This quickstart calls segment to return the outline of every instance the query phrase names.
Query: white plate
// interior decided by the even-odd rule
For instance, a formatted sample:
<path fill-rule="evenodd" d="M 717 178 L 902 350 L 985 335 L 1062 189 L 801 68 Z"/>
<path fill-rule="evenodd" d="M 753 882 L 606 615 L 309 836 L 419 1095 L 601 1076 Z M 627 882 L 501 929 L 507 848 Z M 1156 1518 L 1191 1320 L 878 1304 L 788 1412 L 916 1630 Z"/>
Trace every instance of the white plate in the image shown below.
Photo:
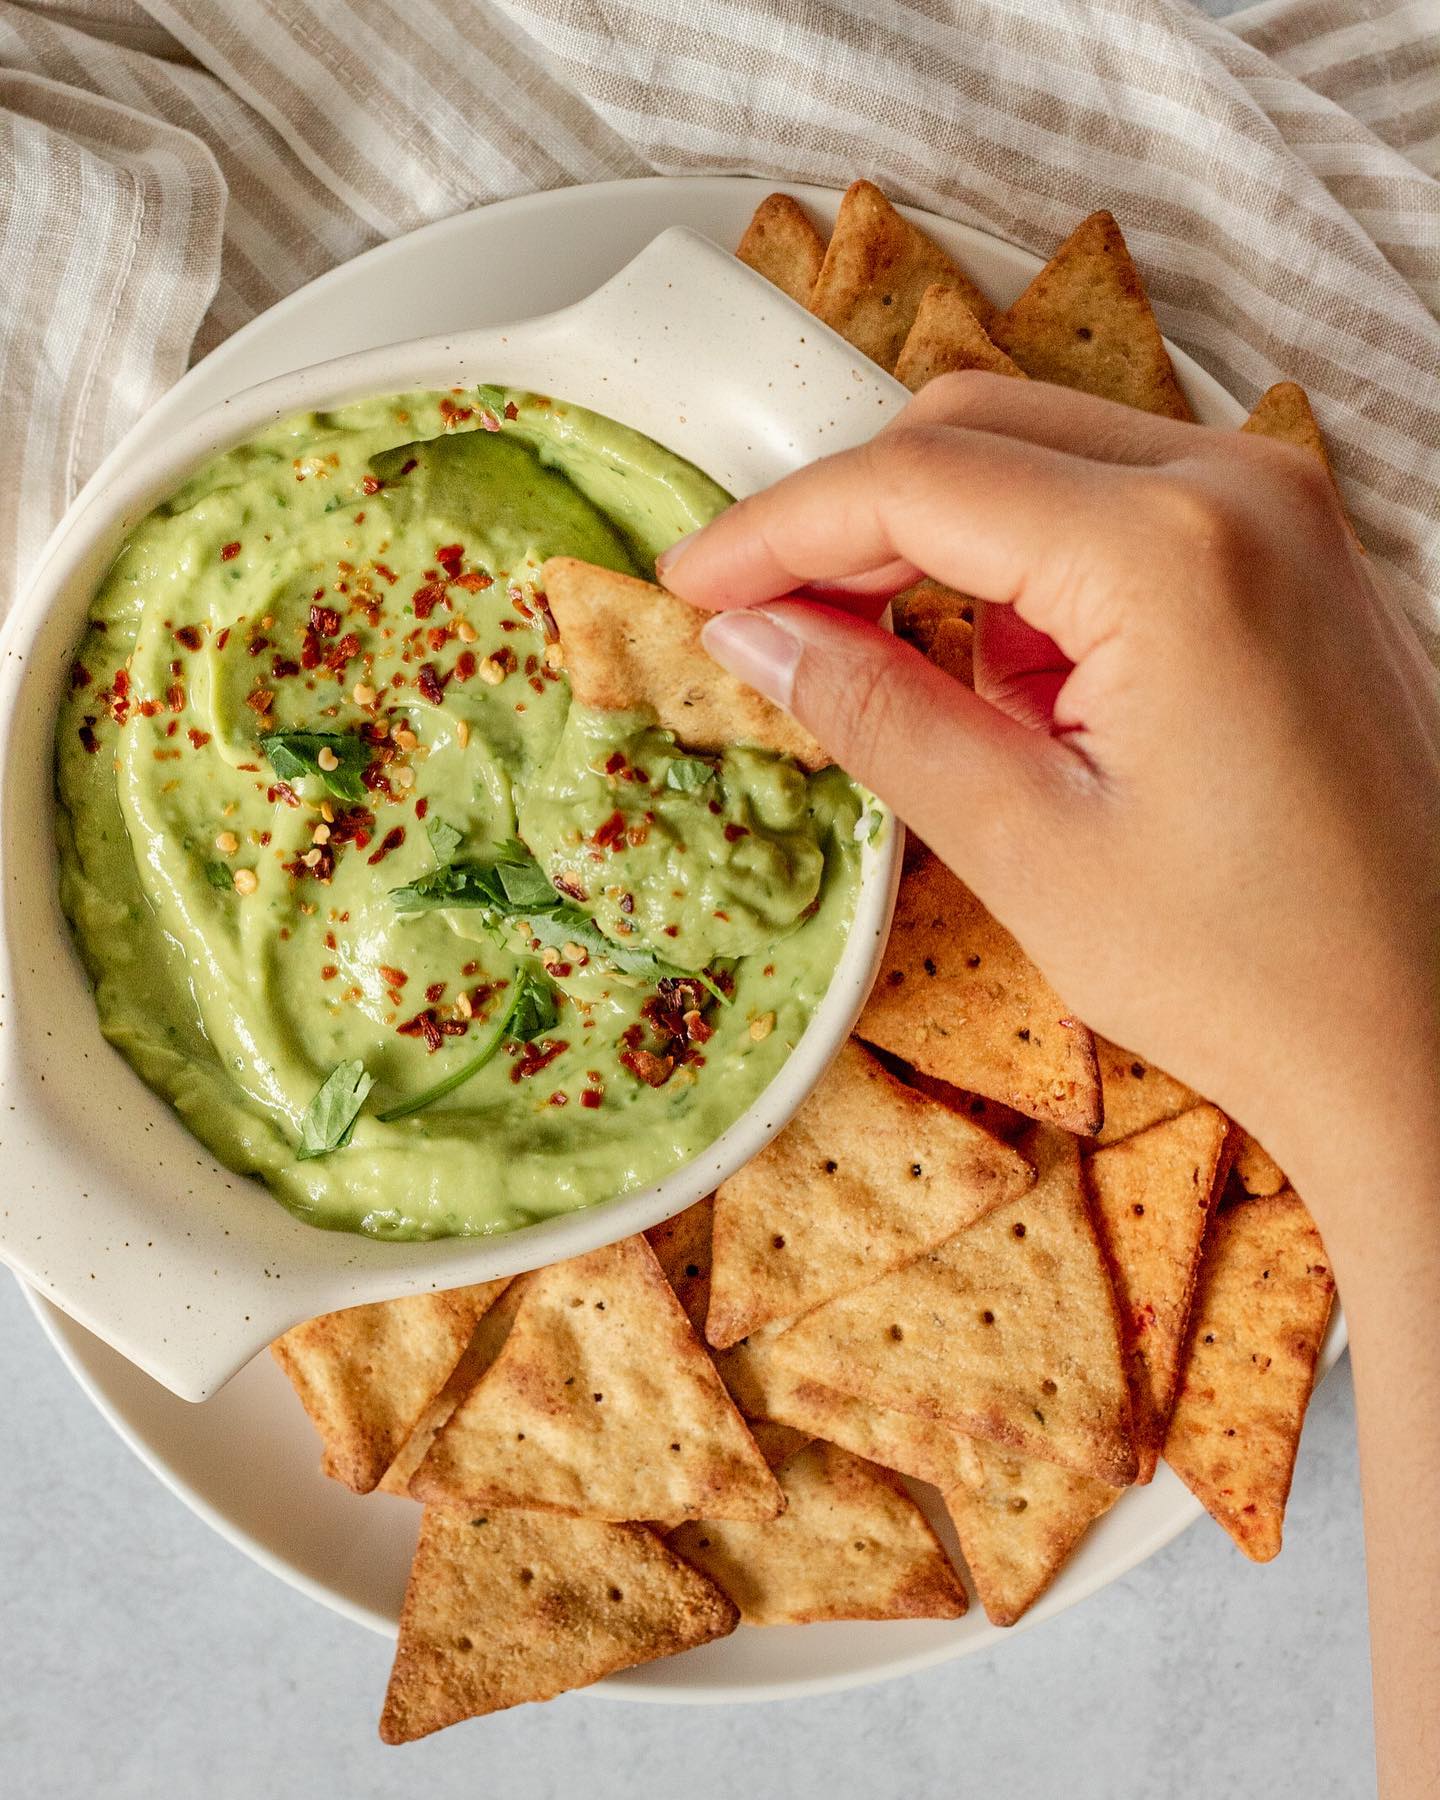
<path fill-rule="evenodd" d="M 776 184 L 744 178 L 654 179 L 567 189 L 511 201 L 442 222 L 376 249 L 293 294 L 231 338 L 188 374 L 147 417 L 146 438 L 154 442 L 215 400 L 307 363 L 407 337 L 487 325 L 551 310 L 584 297 L 667 226 L 683 223 L 733 245 L 758 200 Z M 33 1294 L 34 1310 L 76 1378 L 120 1436 L 191 1509 L 257 1562 L 333 1609 L 379 1632 L 393 1634 L 419 1516 L 412 1503 L 381 1494 L 359 1497 L 319 1474 L 317 1438 L 285 1379 L 267 1355 L 258 1358 L 215 1397 L 199 1407 L 178 1399 Z M 836 1624 L 737 1632 L 722 1642 L 609 1679 L 599 1690 L 617 1698 L 695 1703 L 795 1697 L 896 1676 L 975 1651 L 1004 1638 L 977 1607 L 962 1621 Z M 1132 1490 L 1094 1529 L 1024 1625 L 1040 1623 L 1136 1566 L 1201 1515 L 1199 1505 L 1163 1465 L 1152 1487 Z M 962 226 L 915 214 L 999 302 L 1008 303 L 1040 265 L 1031 254 Z M 1239 424 L 1244 410 L 1196 365 L 1175 351 L 1176 370 L 1198 417 L 1212 424 Z M 833 217 L 838 195 L 797 185 L 789 190 L 826 218 Z M 1344 1344 L 1338 1320 L 1326 1340 L 1324 1368 L 1332 1367 Z"/>

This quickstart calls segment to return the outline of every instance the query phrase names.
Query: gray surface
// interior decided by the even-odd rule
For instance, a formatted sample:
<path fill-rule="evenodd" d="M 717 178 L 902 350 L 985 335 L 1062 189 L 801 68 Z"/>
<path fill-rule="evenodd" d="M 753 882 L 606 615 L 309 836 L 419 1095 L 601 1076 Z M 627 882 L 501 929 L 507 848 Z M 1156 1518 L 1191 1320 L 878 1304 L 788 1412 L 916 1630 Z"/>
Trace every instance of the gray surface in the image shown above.
<path fill-rule="evenodd" d="M 410 1793 L 428 1800 L 679 1800 L 851 1799 L 1165 1800 L 1353 1800 L 1373 1792 L 1361 1535 L 1348 1364 L 1335 1371 L 1312 1405 L 1281 1559 L 1264 1570 L 1248 1565 L 1207 1520 L 1127 1577 L 1065 1615 L 988 1653 L 913 1678 L 819 1700 L 730 1709 L 638 1707 L 581 1695 L 469 1725 L 401 1751 L 380 1747 L 374 1729 L 389 1662 L 388 1646 L 268 1577 L 189 1514 L 113 1436 L 53 1354 L 16 1286 L 0 1272 L 0 1367 L 6 1374 L 0 1445 L 0 1795 L 36 1800 L 332 1800 Z"/>

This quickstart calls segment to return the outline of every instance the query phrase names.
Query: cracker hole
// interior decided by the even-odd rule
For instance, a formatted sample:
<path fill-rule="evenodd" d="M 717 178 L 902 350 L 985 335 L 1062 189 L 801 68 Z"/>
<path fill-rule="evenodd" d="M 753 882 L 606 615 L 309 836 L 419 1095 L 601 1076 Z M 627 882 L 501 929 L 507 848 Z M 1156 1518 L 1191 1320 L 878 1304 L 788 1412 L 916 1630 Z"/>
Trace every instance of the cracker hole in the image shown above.
<path fill-rule="evenodd" d="M 1076 328 L 1076 335 L 1077 339 L 1083 342 L 1091 341 L 1093 335 L 1091 328 L 1084 326 L 1080 326 Z"/>
<path fill-rule="evenodd" d="M 923 967 L 927 976 L 934 977 L 938 974 L 937 966 L 933 958 L 928 956 L 923 959 Z"/>
<path fill-rule="evenodd" d="M 824 1172 L 828 1174 L 834 1174 L 838 1169 L 838 1162 L 833 1159 L 827 1159 L 823 1165 Z"/>
<path fill-rule="evenodd" d="M 594 1392 L 592 1395 L 592 1399 L 595 1403 L 599 1403 L 603 1401 L 603 1393 L 599 1392 Z"/>
<path fill-rule="evenodd" d="M 519 1570 L 519 1579 L 522 1585 L 528 1585 L 534 1581 L 535 1578 L 533 1569 L 526 1567 Z"/>
<path fill-rule="evenodd" d="M 784 1250 L 787 1241 L 783 1235 L 777 1233 L 772 1238 L 772 1247 L 777 1250 Z"/>
<path fill-rule="evenodd" d="M 608 1590 L 608 1597 L 612 1603 L 618 1603 L 624 1599 L 622 1590 L 618 1587 L 612 1585 Z"/>
<path fill-rule="evenodd" d="M 1019 1239 L 1026 1237 L 1026 1225 L 1022 1222 L 1016 1222 L 1012 1228 L 1013 1236 Z"/>
<path fill-rule="evenodd" d="M 1135 1203 L 1131 1209 L 1135 1217 L 1143 1217 L 1145 1213 L 1145 1208 L 1143 1203 Z"/>
<path fill-rule="evenodd" d="M 904 1335 L 902 1327 L 897 1323 L 893 1323 L 889 1328 L 889 1337 L 894 1341 L 898 1342 L 903 1341 Z"/>
<path fill-rule="evenodd" d="M 980 1316 L 983 1323 L 988 1326 L 995 1324 L 995 1314 L 989 1309 L 984 1309 Z"/>
<path fill-rule="evenodd" d="M 966 958 L 967 967 L 971 969 L 978 969 L 981 965 L 981 959 L 979 955 L 972 954 Z"/>
<path fill-rule="evenodd" d="M 458 1651 L 465 1652 L 470 1652 L 473 1648 L 473 1643 L 470 1637 L 462 1634 L 454 1640 L 455 1647 Z"/>
<path fill-rule="evenodd" d="M 1047 1378 L 1042 1381 L 1041 1387 L 1044 1394 L 1048 1396 L 1054 1396 L 1058 1391 L 1057 1384 L 1051 1378 Z"/>
<path fill-rule="evenodd" d="M 910 1165 L 910 1173 L 912 1178 L 920 1178 L 924 1172 L 921 1164 L 917 1162 Z"/>
<path fill-rule="evenodd" d="M 699 1277 L 700 1271 L 698 1265 L 691 1263 L 686 1265 L 685 1272 L 687 1278 L 694 1279 Z"/>
<path fill-rule="evenodd" d="M 1027 1510 L 1028 1500 L 1022 1496 L 1014 1496 L 1007 1502 L 1010 1511 L 1017 1514 Z"/>

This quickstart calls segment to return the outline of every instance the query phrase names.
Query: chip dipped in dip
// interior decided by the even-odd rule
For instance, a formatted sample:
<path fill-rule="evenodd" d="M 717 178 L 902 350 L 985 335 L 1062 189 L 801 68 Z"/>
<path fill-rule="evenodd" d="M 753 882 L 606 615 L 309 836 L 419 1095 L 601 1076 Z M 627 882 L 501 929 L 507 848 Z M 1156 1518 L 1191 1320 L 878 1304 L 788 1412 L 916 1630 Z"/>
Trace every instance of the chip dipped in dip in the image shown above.
<path fill-rule="evenodd" d="M 649 575 L 658 550 L 714 515 L 728 497 L 695 468 L 637 433 L 574 406 L 484 387 L 391 397 L 288 420 L 206 466 L 133 532 L 95 598 L 57 730 L 61 899 L 93 979 L 103 1031 L 226 1166 L 259 1178 L 308 1222 L 397 1240 L 504 1231 L 648 1185 L 695 1156 L 739 1117 L 779 1070 L 829 983 L 854 910 L 865 798 L 839 769 L 812 772 L 745 742 L 697 754 L 643 707 L 611 712 L 574 703 L 538 574 L 559 553 L 633 575 Z"/>

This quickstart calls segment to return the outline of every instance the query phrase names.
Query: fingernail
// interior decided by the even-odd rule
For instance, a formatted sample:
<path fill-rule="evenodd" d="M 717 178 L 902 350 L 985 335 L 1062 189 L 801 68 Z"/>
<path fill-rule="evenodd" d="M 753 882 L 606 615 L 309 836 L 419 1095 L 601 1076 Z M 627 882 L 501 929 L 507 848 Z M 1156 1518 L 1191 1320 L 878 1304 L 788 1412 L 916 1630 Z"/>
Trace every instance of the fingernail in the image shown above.
<path fill-rule="evenodd" d="M 698 530 L 686 534 L 660 553 L 656 560 L 656 576 L 662 579 L 667 570 L 671 569 L 687 547 L 698 534 Z"/>
<path fill-rule="evenodd" d="M 702 628 L 701 639 L 706 651 L 732 674 L 781 706 L 789 707 L 802 650 L 801 641 L 772 616 L 755 609 L 738 608 L 713 615 Z"/>

